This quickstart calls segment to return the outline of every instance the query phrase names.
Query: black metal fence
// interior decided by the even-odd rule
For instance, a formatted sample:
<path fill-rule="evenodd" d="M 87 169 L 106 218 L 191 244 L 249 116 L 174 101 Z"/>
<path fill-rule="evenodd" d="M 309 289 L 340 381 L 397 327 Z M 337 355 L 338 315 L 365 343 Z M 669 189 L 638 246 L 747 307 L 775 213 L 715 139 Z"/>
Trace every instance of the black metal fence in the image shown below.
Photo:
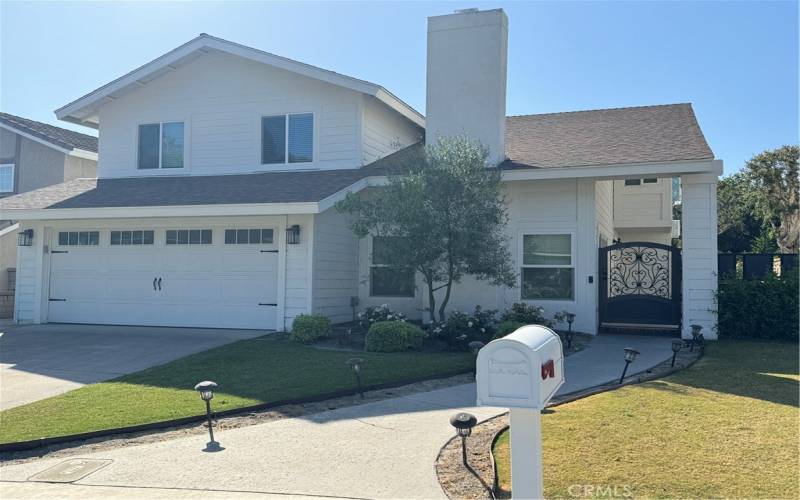
<path fill-rule="evenodd" d="M 771 273 L 780 276 L 787 272 L 797 272 L 798 264 L 798 254 L 718 254 L 718 272 L 720 276 L 733 277 L 744 279 L 761 279 Z"/>

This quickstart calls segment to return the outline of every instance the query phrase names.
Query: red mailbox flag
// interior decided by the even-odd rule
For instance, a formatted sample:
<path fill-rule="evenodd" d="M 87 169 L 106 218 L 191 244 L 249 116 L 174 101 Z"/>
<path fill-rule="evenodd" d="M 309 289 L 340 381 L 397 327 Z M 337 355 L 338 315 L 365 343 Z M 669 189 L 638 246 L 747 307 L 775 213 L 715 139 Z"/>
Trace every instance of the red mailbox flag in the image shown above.
<path fill-rule="evenodd" d="M 544 363 L 541 367 L 541 376 L 543 380 L 547 379 L 549 377 L 555 377 L 555 368 L 554 361 L 551 359 Z"/>

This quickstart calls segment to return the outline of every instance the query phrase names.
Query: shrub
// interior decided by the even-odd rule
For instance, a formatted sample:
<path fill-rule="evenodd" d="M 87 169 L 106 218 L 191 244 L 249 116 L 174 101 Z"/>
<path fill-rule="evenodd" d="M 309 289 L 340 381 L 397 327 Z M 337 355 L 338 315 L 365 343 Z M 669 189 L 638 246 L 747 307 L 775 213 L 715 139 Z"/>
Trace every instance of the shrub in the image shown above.
<path fill-rule="evenodd" d="M 501 317 L 502 322 L 510 321 L 527 324 L 536 324 L 550 327 L 554 326 L 552 322 L 544 317 L 544 309 L 540 306 L 536 306 L 523 303 L 515 303 L 509 310 L 505 311 Z"/>
<path fill-rule="evenodd" d="M 365 351 L 378 352 L 399 352 L 421 348 L 428 334 L 415 325 L 401 321 L 381 321 L 372 324 L 366 336 L 365 347 Z"/>
<path fill-rule="evenodd" d="M 444 323 L 434 326 L 432 330 L 435 336 L 445 342 L 452 349 L 467 350 L 469 342 L 477 340 L 486 343 L 492 338 L 495 332 L 495 322 L 496 310 L 484 310 L 477 305 L 472 315 L 459 311 L 452 312 Z"/>
<path fill-rule="evenodd" d="M 526 323 L 511 321 L 504 321 L 498 326 L 497 331 L 492 340 L 504 337 L 509 334 L 515 331 L 521 327 L 526 326 Z"/>
<path fill-rule="evenodd" d="M 385 321 L 393 321 L 406 322 L 407 320 L 404 314 L 391 310 L 387 304 L 381 304 L 383 305 L 369 307 L 359 314 L 359 325 L 363 331 L 368 331 L 374 323 Z"/>
<path fill-rule="evenodd" d="M 306 315 L 308 314 L 301 314 L 294 319 L 290 336 L 290 340 L 307 344 L 312 342 L 320 338 L 328 337 L 331 330 L 331 323 L 329 319 L 324 316 L 316 314 Z"/>
<path fill-rule="evenodd" d="M 717 296 L 718 320 L 718 337 L 723 338 L 737 338 L 798 340 L 798 322 L 800 318 L 798 303 L 798 274 L 795 269 L 780 277 L 769 275 L 764 280 L 720 279 Z"/>

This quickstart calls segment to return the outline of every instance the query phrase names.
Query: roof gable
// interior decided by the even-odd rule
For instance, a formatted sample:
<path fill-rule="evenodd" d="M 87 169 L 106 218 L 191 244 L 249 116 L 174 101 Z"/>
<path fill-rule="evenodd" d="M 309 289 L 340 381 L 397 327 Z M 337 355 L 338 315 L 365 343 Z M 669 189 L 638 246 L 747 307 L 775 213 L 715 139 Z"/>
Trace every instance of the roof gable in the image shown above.
<path fill-rule="evenodd" d="M 20 117 L 6 113 L 0 112 L 0 126 L 21 134 L 46 145 L 48 145 L 66 153 L 76 149 L 94 153 L 98 152 L 98 141 L 96 137 L 29 119 Z"/>
<path fill-rule="evenodd" d="M 149 82 L 214 50 L 231 54 L 369 95 L 373 96 L 409 120 L 421 127 L 425 125 L 424 117 L 410 106 L 379 85 L 293 60 L 205 34 L 201 34 L 194 39 L 82 97 L 56 110 L 56 114 L 59 119 L 98 128 L 97 110 L 105 101 L 112 100 Z"/>

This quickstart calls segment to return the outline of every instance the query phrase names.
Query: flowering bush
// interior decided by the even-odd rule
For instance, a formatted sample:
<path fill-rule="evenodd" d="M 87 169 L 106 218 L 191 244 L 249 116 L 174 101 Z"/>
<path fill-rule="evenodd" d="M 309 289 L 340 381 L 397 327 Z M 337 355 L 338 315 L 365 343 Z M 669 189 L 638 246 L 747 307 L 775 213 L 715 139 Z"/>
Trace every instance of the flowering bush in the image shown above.
<path fill-rule="evenodd" d="M 368 307 L 362 312 L 358 314 L 358 322 L 362 330 L 368 331 L 373 324 L 377 322 L 390 321 L 406 322 L 407 318 L 401 313 L 391 310 L 387 304 L 381 304 L 383 305 Z"/>
<path fill-rule="evenodd" d="M 553 326 L 553 322 L 545 318 L 543 308 L 540 306 L 536 306 L 523 303 L 515 303 L 509 310 L 505 311 L 501 317 L 502 322 L 508 321 L 527 324 L 536 324 L 551 327 Z"/>
<path fill-rule="evenodd" d="M 365 343 L 365 350 L 371 352 L 402 352 L 411 349 L 420 349 L 423 345 L 424 339 L 429 335 L 418 327 L 409 323 L 397 321 L 387 321 L 383 322 L 377 322 L 371 326 L 366 336 Z"/>
<path fill-rule="evenodd" d="M 485 343 L 492 339 L 495 332 L 495 320 L 496 310 L 484 310 L 478 305 L 472 315 L 459 311 L 453 311 L 445 322 L 432 326 L 431 331 L 434 336 L 444 341 L 451 349 L 466 350 L 469 342 L 477 340 Z"/>

